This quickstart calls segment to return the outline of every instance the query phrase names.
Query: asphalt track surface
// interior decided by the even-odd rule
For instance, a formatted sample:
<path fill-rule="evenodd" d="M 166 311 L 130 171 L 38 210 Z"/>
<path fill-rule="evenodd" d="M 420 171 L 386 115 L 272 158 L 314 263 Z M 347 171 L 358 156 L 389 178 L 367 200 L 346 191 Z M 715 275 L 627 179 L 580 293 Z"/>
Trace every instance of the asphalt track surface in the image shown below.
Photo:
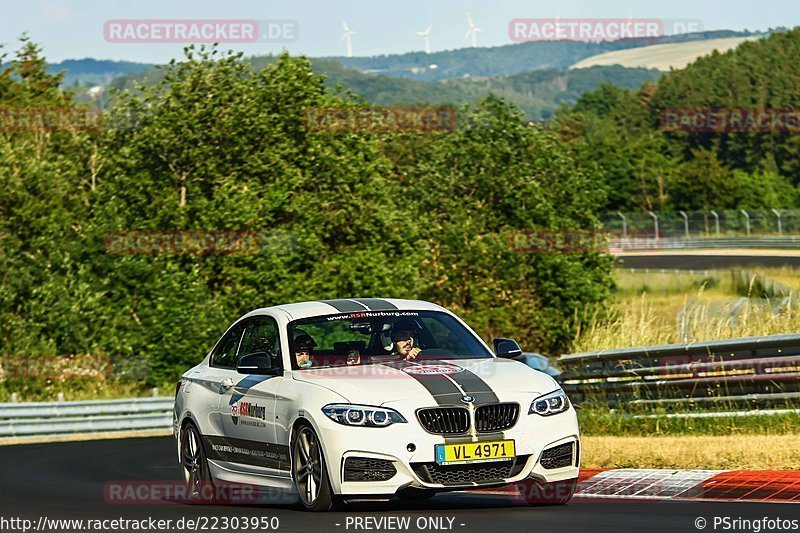
<path fill-rule="evenodd" d="M 615 262 L 616 267 L 631 268 L 674 269 L 706 269 L 740 267 L 781 267 L 785 266 L 794 267 L 800 267 L 800 256 L 778 255 L 714 255 L 713 253 L 695 254 L 688 252 L 684 254 L 665 255 L 655 254 L 644 254 L 638 255 L 628 254 L 617 256 Z"/>
<path fill-rule="evenodd" d="M 410 527 L 399 531 L 484 531 L 497 533 L 503 531 L 531 532 L 536 531 L 582 532 L 623 531 L 699 531 L 694 522 L 699 516 L 707 520 L 705 531 L 723 531 L 721 523 L 715 530 L 713 523 L 714 517 L 761 519 L 765 517 L 800 520 L 800 505 L 756 503 L 611 500 L 574 500 L 564 507 L 535 507 L 501 496 L 470 493 L 441 494 L 425 502 L 365 502 L 349 504 L 341 511 L 329 513 L 307 513 L 292 505 L 188 505 L 175 503 L 124 505 L 107 503 L 104 496 L 106 482 L 125 480 L 175 480 L 180 478 L 173 441 L 167 437 L 147 438 L 19 445 L 0 447 L 0 471 L 4 480 L 0 498 L 0 518 L 27 518 L 36 522 L 43 516 L 49 519 L 102 519 L 125 518 L 138 520 L 207 517 L 279 517 L 279 531 L 389 531 L 393 529 L 370 529 L 347 526 L 348 518 L 397 516 L 410 517 Z M 453 519 L 451 529 L 418 527 L 417 521 L 441 517 Z M 730 528 L 726 531 L 753 531 Z"/>

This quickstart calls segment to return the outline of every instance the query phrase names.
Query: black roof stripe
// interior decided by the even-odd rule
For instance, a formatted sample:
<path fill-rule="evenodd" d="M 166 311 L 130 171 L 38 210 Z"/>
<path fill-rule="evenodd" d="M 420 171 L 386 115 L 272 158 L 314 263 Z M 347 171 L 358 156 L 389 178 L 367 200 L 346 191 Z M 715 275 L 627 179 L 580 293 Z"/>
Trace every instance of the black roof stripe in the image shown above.
<path fill-rule="evenodd" d="M 354 300 L 366 306 L 371 310 L 376 311 L 392 310 L 396 310 L 399 308 L 391 303 L 383 299 L 375 298 L 354 298 Z"/>
<path fill-rule="evenodd" d="M 334 300 L 320 300 L 320 302 L 330 305 L 340 312 L 361 312 L 369 309 L 364 305 L 359 303 L 352 300 L 342 299 L 336 299 Z"/>

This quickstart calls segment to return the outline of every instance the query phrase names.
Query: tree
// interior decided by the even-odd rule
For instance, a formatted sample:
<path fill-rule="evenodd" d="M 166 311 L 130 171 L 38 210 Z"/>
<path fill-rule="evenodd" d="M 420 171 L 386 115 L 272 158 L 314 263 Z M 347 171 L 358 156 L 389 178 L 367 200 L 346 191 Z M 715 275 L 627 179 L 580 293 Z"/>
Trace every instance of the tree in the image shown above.
<path fill-rule="evenodd" d="M 604 199 L 572 147 L 542 129 L 526 125 L 517 109 L 494 97 L 461 111 L 464 123 L 454 132 L 391 134 L 368 131 L 318 131 L 308 126 L 309 111 L 324 109 L 366 110 L 372 105 L 346 92 L 331 93 L 306 59 L 284 56 L 256 71 L 238 55 L 188 47 L 186 60 L 165 65 L 158 83 L 111 96 L 114 104 L 101 129 L 0 132 L 0 263 L 5 281 L 0 288 L 0 340 L 4 354 L 82 354 L 111 355 L 116 375 L 157 386 L 173 380 L 202 357 L 234 318 L 255 308 L 293 301 L 353 296 L 428 298 L 461 312 L 484 337 L 512 334 L 528 345 L 554 354 L 567 348 L 575 330 L 609 293 L 611 258 L 593 249 L 582 253 L 522 254 L 509 246 L 514 230 L 545 228 L 570 231 L 597 227 L 593 211 Z M 258 235 L 257 246 L 240 254 L 114 253 L 105 240 L 113 231 L 250 231 Z M 47 75 L 37 48 L 25 43 L 17 59 L 0 72 L 2 100 L 43 109 L 58 106 L 77 110 L 71 94 L 60 90 L 60 77 Z"/>
<path fill-rule="evenodd" d="M 798 190 L 792 186 L 790 181 L 779 174 L 772 172 L 766 172 L 750 174 L 740 170 L 735 170 L 732 175 L 733 187 L 733 207 L 740 209 L 762 210 L 773 209 L 794 209 L 798 204 Z"/>
<path fill-rule="evenodd" d="M 734 194 L 735 190 L 730 173 L 717 158 L 714 152 L 706 150 L 694 150 L 692 159 L 678 166 L 669 178 L 668 186 L 669 204 L 673 209 L 696 210 L 722 209 L 735 207 Z"/>
<path fill-rule="evenodd" d="M 422 295 L 461 314 L 486 337 L 514 335 L 528 348 L 554 354 L 566 350 L 578 324 L 585 323 L 588 312 L 609 296 L 611 258 L 595 251 L 521 253 L 510 245 L 515 231 L 547 229 L 552 236 L 581 229 L 590 230 L 598 226 L 593 210 L 603 202 L 602 191 L 593 186 L 593 181 L 569 147 L 539 127 L 526 126 L 516 108 L 494 97 L 473 108 L 463 108 L 455 132 L 435 136 L 417 148 L 413 164 L 394 168 L 406 186 L 406 199 L 415 206 L 411 213 L 425 222 L 422 229 L 431 252 L 425 263 L 422 280 L 428 283 Z"/>
<path fill-rule="evenodd" d="M 20 48 L 12 60 L 0 69 L 0 106 L 5 110 L 0 138 L 0 268 L 3 282 L 0 286 L 0 343 L 3 355 L 63 355 L 95 351 L 99 334 L 91 323 L 100 306 L 98 290 L 89 280 L 90 262 L 93 252 L 86 246 L 88 212 L 91 201 L 90 177 L 94 168 L 91 155 L 96 152 L 98 130 L 78 120 L 67 119 L 63 122 L 52 122 L 44 116 L 79 117 L 85 112 L 72 102 L 72 94 L 61 89 L 62 76 L 49 74 L 39 48 L 23 35 Z"/>
<path fill-rule="evenodd" d="M 103 151 L 106 162 L 101 204 L 96 215 L 104 232 L 115 230 L 244 230 L 259 233 L 261 243 L 256 254 L 187 256 L 161 255 L 107 256 L 105 260 L 119 330 L 111 337 L 137 340 L 117 346 L 122 353 L 144 353 L 159 376 L 168 376 L 198 359 L 233 318 L 255 308 L 293 301 L 350 296 L 402 296 L 413 294 L 422 252 L 415 240 L 417 220 L 396 207 L 399 197 L 375 138 L 369 133 L 312 131 L 303 124 L 307 111 L 335 107 L 356 108 L 366 105 L 327 93 L 322 78 L 314 74 L 308 60 L 283 55 L 275 63 L 255 72 L 237 55 L 188 48 L 186 61 L 167 64 L 161 83 L 123 96 L 115 115 L 137 117 L 136 128 L 112 128 Z M 163 361 L 163 350 L 175 355 Z"/>

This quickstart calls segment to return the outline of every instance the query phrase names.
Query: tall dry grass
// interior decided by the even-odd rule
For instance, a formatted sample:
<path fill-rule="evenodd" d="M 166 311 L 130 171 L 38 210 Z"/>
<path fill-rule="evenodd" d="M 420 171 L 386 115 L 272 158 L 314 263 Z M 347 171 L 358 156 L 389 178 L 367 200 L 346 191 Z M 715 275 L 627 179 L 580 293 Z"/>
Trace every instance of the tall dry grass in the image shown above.
<path fill-rule="evenodd" d="M 622 348 L 800 332 L 800 304 L 797 298 L 766 300 L 748 297 L 756 293 L 756 282 L 742 284 L 742 277 L 730 271 L 688 272 L 635 272 L 618 270 L 615 298 L 610 304 L 610 319 L 593 321 L 577 335 L 572 353 Z M 584 438 L 582 466 L 593 468 L 621 468 L 800 469 L 800 413 L 786 413 L 767 416 L 734 416 L 714 418 L 692 418 L 670 417 L 664 409 L 656 409 L 651 417 L 640 417 L 624 408 L 610 409 L 604 405 L 584 405 L 579 411 L 579 421 Z M 758 269 L 760 275 L 800 291 L 800 270 L 784 269 Z M 796 402 L 787 401 L 786 408 L 797 408 Z M 738 305 L 738 312 L 731 313 L 733 305 Z M 739 410 L 734 405 L 727 410 Z"/>
<path fill-rule="evenodd" d="M 736 289 L 729 272 L 719 273 L 717 277 L 692 274 L 652 273 L 647 274 L 619 271 L 617 278 L 618 289 L 615 298 L 609 305 L 611 319 L 593 321 L 579 332 L 573 344 L 573 353 L 619 348 L 723 339 L 800 332 L 800 304 L 797 299 L 793 299 L 776 312 L 774 303 L 755 300 L 739 303 L 740 311 L 732 322 L 728 313 L 742 296 Z M 791 280 L 793 275 L 790 270 L 781 270 L 780 281 Z M 681 317 L 680 312 L 692 301 L 691 312 Z M 679 328 L 680 319 L 685 321 L 685 328 Z"/>
<path fill-rule="evenodd" d="M 762 267 L 754 268 L 753 270 L 769 278 L 786 285 L 796 291 L 800 292 L 800 271 L 796 268 L 786 266 L 784 267 Z"/>

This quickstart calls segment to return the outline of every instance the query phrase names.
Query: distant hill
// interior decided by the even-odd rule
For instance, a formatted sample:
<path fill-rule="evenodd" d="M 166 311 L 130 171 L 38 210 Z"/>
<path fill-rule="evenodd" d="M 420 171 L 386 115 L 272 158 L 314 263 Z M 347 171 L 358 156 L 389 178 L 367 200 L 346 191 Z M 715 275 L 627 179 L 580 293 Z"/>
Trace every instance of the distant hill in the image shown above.
<path fill-rule="evenodd" d="M 609 52 L 621 51 L 656 44 L 666 44 L 752 36 L 761 34 L 723 30 L 680 35 L 647 40 L 639 39 L 597 43 L 577 42 L 533 42 L 481 48 L 465 48 L 429 54 L 418 52 L 370 57 L 333 57 L 319 58 L 314 61 L 332 61 L 360 72 L 419 81 L 436 81 L 461 78 L 481 78 L 512 75 L 539 70 L 561 70 L 566 69 L 585 59 Z M 52 71 L 66 70 L 65 87 L 72 87 L 84 85 L 109 85 L 113 79 L 130 74 L 136 74 L 153 69 L 154 64 L 86 58 L 61 62 L 48 65 Z"/>
<path fill-rule="evenodd" d="M 64 82 L 65 87 L 74 87 L 84 85 L 107 85 L 115 78 L 125 75 L 143 72 L 154 68 L 153 64 L 125 61 L 100 60 L 90 58 L 69 60 L 47 65 L 52 72 L 66 71 Z"/>
<path fill-rule="evenodd" d="M 673 68 L 682 69 L 700 57 L 710 54 L 714 49 L 721 53 L 734 48 L 743 42 L 757 39 L 754 37 L 733 37 L 735 38 L 713 39 L 681 43 L 663 44 L 605 53 L 585 59 L 571 66 L 572 69 L 580 69 L 589 67 L 619 65 L 624 67 L 656 69 L 662 71 L 668 71 Z"/>
<path fill-rule="evenodd" d="M 459 80 L 445 81 L 445 85 L 460 84 L 485 85 L 486 93 L 490 92 L 514 102 L 526 113 L 526 117 L 531 120 L 548 120 L 554 117 L 556 110 L 563 104 L 573 104 L 585 93 L 593 90 L 601 84 L 611 83 L 623 89 L 634 90 L 639 89 L 644 83 L 657 81 L 661 76 L 660 72 L 652 69 L 628 68 L 617 66 L 599 66 L 580 70 L 541 70 L 504 77 L 491 78 L 482 84 Z"/>
<path fill-rule="evenodd" d="M 529 120 L 546 120 L 553 117 L 556 109 L 563 104 L 573 104 L 584 93 L 603 83 L 611 83 L 626 89 L 638 89 L 644 83 L 659 80 L 660 73 L 654 69 L 599 65 L 592 68 L 567 69 L 584 59 L 601 57 L 603 52 L 630 53 L 653 48 L 645 45 L 657 42 L 662 46 L 705 47 L 722 39 L 743 39 L 756 35 L 749 32 L 715 31 L 645 40 L 641 39 L 598 43 L 574 42 L 533 42 L 486 48 L 469 48 L 429 54 L 414 53 L 366 58 L 312 58 L 313 67 L 316 72 L 325 76 L 329 87 L 341 86 L 378 105 L 472 103 L 492 93 L 514 102 L 522 109 Z M 108 105 L 108 94 L 88 94 L 87 87 L 93 85 L 132 89 L 134 82 L 154 83 L 161 74 L 152 64 L 84 59 L 66 61 L 50 66 L 54 70 L 67 69 L 66 87 L 83 86 L 77 98 L 103 106 Z M 275 61 L 276 56 L 254 56 L 248 59 L 257 70 Z"/>
<path fill-rule="evenodd" d="M 659 210 L 796 209 L 800 203 L 800 146 L 797 133 L 797 110 L 800 105 L 800 70 L 796 67 L 800 53 L 800 31 L 799 27 L 742 44 L 725 52 L 714 51 L 697 59 L 686 67 L 662 74 L 658 81 L 637 91 L 623 91 L 611 85 L 604 85 L 584 94 L 572 109 L 564 109 L 552 123 L 552 129 L 575 144 L 586 160 L 597 162 L 607 193 L 606 211 Z M 679 128 L 668 128 L 663 120 L 667 112 L 682 116 Z M 739 117 L 736 121 L 726 118 L 726 112 Z"/>
<path fill-rule="evenodd" d="M 327 57 L 346 66 L 368 73 L 426 81 L 434 81 L 465 77 L 481 77 L 510 75 L 542 69 L 565 69 L 586 58 L 604 53 L 658 44 L 680 43 L 692 41 L 752 36 L 756 33 L 724 30 L 693 33 L 650 39 L 631 39 L 608 42 L 578 42 L 568 41 L 532 42 L 493 47 L 459 49 L 428 54 L 417 52 L 395 55 L 385 55 L 370 57 Z"/>
<path fill-rule="evenodd" d="M 421 81 L 364 73 L 343 66 L 335 60 L 325 59 L 311 59 L 314 72 L 325 77 L 326 85 L 333 90 L 338 86 L 351 91 L 372 103 L 383 106 L 422 104 L 436 105 L 473 103 L 492 93 L 514 102 L 524 111 L 527 119 L 536 121 L 549 119 L 553 117 L 557 108 L 563 104 L 573 104 L 584 93 L 592 90 L 602 83 L 613 83 L 625 89 L 638 89 L 644 83 L 658 80 L 661 74 L 657 70 L 623 68 L 618 66 L 589 68 L 572 71 L 551 69 L 506 76 L 435 81 Z M 114 79 L 109 85 L 118 89 L 132 89 L 136 82 L 154 83 L 160 78 L 160 71 L 154 69 Z M 277 60 L 273 55 L 249 58 L 254 69 L 261 69 Z M 102 107 L 108 103 L 107 94 L 94 102 Z M 85 92 L 78 97 L 85 101 L 91 100 Z"/>

